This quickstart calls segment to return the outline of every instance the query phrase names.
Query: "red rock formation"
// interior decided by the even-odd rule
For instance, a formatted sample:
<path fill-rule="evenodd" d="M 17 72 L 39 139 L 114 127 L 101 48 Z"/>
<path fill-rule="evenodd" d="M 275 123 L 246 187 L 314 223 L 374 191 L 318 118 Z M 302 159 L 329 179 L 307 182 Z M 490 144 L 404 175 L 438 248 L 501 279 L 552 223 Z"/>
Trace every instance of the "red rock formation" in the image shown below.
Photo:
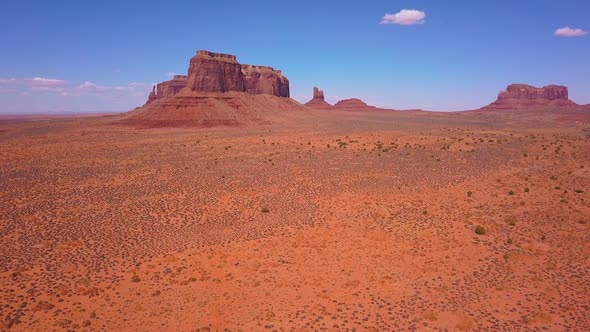
<path fill-rule="evenodd" d="M 492 110 L 544 110 L 557 109 L 561 110 L 574 109 L 580 107 L 568 98 L 568 88 L 564 86 L 551 85 L 540 88 L 533 87 L 525 84 L 513 84 L 508 86 L 505 91 L 500 92 L 496 101 L 481 109 Z"/>
<path fill-rule="evenodd" d="M 168 81 L 162 82 L 158 84 L 153 89 L 148 98 L 147 103 L 150 103 L 158 99 L 170 97 L 178 93 L 187 86 L 188 78 L 184 75 L 175 75 L 173 79 Z"/>
<path fill-rule="evenodd" d="M 289 81 L 281 72 L 270 67 L 238 64 L 235 56 L 204 51 L 198 51 L 196 56 L 191 59 L 188 76 L 177 75 L 172 80 L 160 83 L 151 92 L 145 105 L 130 112 L 122 122 L 129 125 L 140 127 L 184 127 L 236 126 L 251 123 L 268 123 L 282 120 L 288 111 L 307 111 L 306 107 L 289 98 Z"/>
<path fill-rule="evenodd" d="M 333 106 L 325 101 L 324 97 L 324 93 L 323 90 L 319 90 L 317 87 L 314 87 L 313 94 L 313 98 L 308 102 L 305 105 L 311 108 L 321 110 L 332 110 Z"/>
<path fill-rule="evenodd" d="M 377 110 L 377 108 L 376 107 L 367 105 L 366 103 L 359 99 L 355 98 L 341 100 L 334 105 L 335 110 L 352 111 L 358 111 Z"/>
<path fill-rule="evenodd" d="M 290 97 L 289 82 L 287 78 L 283 76 L 280 70 L 276 70 L 272 67 L 248 65 L 242 65 L 242 71 L 244 79 L 245 92 L 256 94 L 268 94 L 283 97 Z"/>
<path fill-rule="evenodd" d="M 245 92 L 244 81 L 241 64 L 237 63 L 236 56 L 205 51 L 198 51 L 196 56 L 191 59 L 188 74 L 188 88 L 193 91 L 214 92 L 226 92 L 230 91 Z"/>
<path fill-rule="evenodd" d="M 157 88 L 157 94 L 159 98 L 163 98 L 172 96 L 178 93 L 187 86 L 188 81 L 188 77 L 185 75 L 175 75 L 172 80 L 160 83 Z"/>
<path fill-rule="evenodd" d="M 325 98 L 323 90 L 318 89 L 320 88 L 314 87 L 313 94 L 313 99 L 317 99 L 326 100 L 323 98 Z"/>
<path fill-rule="evenodd" d="M 147 100 L 146 104 L 148 104 L 156 100 L 157 98 L 156 85 L 154 85 L 151 92 L 150 93 Z"/>
<path fill-rule="evenodd" d="M 268 94 L 281 97 L 290 97 L 289 80 L 278 70 L 265 66 L 241 65 L 233 55 L 203 51 L 199 51 L 190 61 L 188 76 L 176 75 L 173 80 L 159 83 L 156 90 L 148 97 L 148 103 L 161 98 L 170 97 L 177 94 L 187 86 L 189 91 L 203 92 L 245 92 L 253 94 Z"/>

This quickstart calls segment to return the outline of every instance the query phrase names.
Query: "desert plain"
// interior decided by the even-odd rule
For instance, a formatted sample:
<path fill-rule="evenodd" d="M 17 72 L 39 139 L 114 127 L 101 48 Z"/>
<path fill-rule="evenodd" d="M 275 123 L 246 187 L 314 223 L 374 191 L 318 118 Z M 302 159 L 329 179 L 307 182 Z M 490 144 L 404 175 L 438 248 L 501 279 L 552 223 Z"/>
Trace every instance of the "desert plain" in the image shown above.
<path fill-rule="evenodd" d="M 279 112 L 269 123 L 205 128 L 137 127 L 124 122 L 126 114 L 90 117 L 0 118 L 0 331 L 401 331 L 405 330 L 492 331 L 585 331 L 590 324 L 590 112 L 483 111 L 454 113 L 378 111 L 364 112 Z"/>

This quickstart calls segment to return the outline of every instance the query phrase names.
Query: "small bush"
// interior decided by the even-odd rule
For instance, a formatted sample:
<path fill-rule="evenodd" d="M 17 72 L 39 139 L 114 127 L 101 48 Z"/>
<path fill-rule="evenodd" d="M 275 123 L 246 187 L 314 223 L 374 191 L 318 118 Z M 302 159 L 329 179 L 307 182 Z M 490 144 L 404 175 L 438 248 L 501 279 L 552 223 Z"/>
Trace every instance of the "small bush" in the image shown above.
<path fill-rule="evenodd" d="M 473 193 L 474 192 L 468 191 L 467 193 L 467 197 L 472 197 Z"/>
<path fill-rule="evenodd" d="M 513 242 L 514 241 L 510 238 L 507 239 L 507 244 L 512 244 Z"/>
<path fill-rule="evenodd" d="M 524 190 L 525 193 L 528 193 L 530 191 L 528 187 L 527 186 Z"/>
<path fill-rule="evenodd" d="M 140 277 L 136 275 L 133 275 L 131 279 L 132 282 L 136 283 L 141 281 Z"/>
<path fill-rule="evenodd" d="M 269 213 L 270 211 L 268 207 L 262 207 L 261 212 L 264 213 Z"/>
<path fill-rule="evenodd" d="M 483 235 L 486 234 L 486 230 L 483 226 L 479 225 L 477 225 L 475 229 L 475 233 L 479 235 Z"/>
<path fill-rule="evenodd" d="M 510 190 L 508 194 L 511 195 L 515 195 L 515 192 L 511 190 Z"/>

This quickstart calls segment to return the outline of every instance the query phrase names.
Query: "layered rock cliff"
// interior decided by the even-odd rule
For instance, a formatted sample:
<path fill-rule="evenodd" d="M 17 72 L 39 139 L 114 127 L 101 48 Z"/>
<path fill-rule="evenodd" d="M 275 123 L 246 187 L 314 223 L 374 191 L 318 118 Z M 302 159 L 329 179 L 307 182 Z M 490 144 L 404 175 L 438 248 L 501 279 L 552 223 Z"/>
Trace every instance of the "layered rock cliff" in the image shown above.
<path fill-rule="evenodd" d="M 332 110 L 333 106 L 325 101 L 324 94 L 323 90 L 318 89 L 320 88 L 314 87 L 313 92 L 313 98 L 308 102 L 305 105 L 311 108 L 321 110 Z"/>
<path fill-rule="evenodd" d="M 242 71 L 243 75 L 245 92 L 256 94 L 268 94 L 283 97 L 290 97 L 289 82 L 285 76 L 283 76 L 280 70 L 275 70 L 274 68 L 265 66 L 242 65 Z"/>
<path fill-rule="evenodd" d="M 175 95 L 185 88 L 189 91 L 200 92 L 243 92 L 253 94 L 267 94 L 282 97 L 290 97 L 289 80 L 278 70 L 265 66 L 243 65 L 238 62 L 236 56 L 227 54 L 217 53 L 201 50 L 191 59 L 187 76 L 179 75 L 175 76 L 173 80 L 159 83 L 148 98 L 148 103 L 158 99 L 170 97 Z"/>
<path fill-rule="evenodd" d="M 148 98 L 147 104 L 161 98 L 165 98 L 170 97 L 178 93 L 187 86 L 188 78 L 186 75 L 175 75 L 172 80 L 162 82 L 153 87 L 153 89 Z"/>
<path fill-rule="evenodd" d="M 242 71 L 242 66 L 237 61 L 235 55 L 230 55 L 205 51 L 198 51 L 196 56 L 191 59 L 188 72 L 188 88 L 192 91 L 215 92 L 226 92 L 230 91 L 245 92 L 244 83 L 244 77 Z"/>
<path fill-rule="evenodd" d="M 500 92 L 496 101 L 482 109 L 495 110 L 535 110 L 566 109 L 574 109 L 580 107 L 569 99 L 567 86 L 551 85 L 539 88 L 524 84 L 512 84 L 507 87 L 505 91 Z"/>
<path fill-rule="evenodd" d="M 249 124 L 264 124 L 283 121 L 292 115 L 290 111 L 306 111 L 310 110 L 289 97 L 289 81 L 280 71 L 266 66 L 243 65 L 238 62 L 236 56 L 199 50 L 190 62 L 188 75 L 177 75 L 171 80 L 157 84 L 149 95 L 146 105 L 129 112 L 122 122 L 128 125 L 138 127 L 200 127 L 223 126 L 239 126 Z"/>

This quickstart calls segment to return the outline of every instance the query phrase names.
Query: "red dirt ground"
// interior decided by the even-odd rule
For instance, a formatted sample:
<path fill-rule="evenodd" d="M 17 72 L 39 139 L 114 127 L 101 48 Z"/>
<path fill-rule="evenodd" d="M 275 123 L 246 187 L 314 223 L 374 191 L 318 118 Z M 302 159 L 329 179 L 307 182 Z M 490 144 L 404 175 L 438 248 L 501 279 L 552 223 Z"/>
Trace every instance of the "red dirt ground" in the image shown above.
<path fill-rule="evenodd" d="M 590 113 L 508 112 L 429 113 L 425 112 L 336 112 L 291 112 L 280 121 L 238 127 L 140 129 L 120 124 L 129 116 L 36 120 L 0 120 L 0 330 L 33 331 L 63 330 L 168 331 L 267 331 L 518 330 L 585 331 L 590 325 Z M 477 225 L 484 226 L 486 234 L 475 234 Z"/>

